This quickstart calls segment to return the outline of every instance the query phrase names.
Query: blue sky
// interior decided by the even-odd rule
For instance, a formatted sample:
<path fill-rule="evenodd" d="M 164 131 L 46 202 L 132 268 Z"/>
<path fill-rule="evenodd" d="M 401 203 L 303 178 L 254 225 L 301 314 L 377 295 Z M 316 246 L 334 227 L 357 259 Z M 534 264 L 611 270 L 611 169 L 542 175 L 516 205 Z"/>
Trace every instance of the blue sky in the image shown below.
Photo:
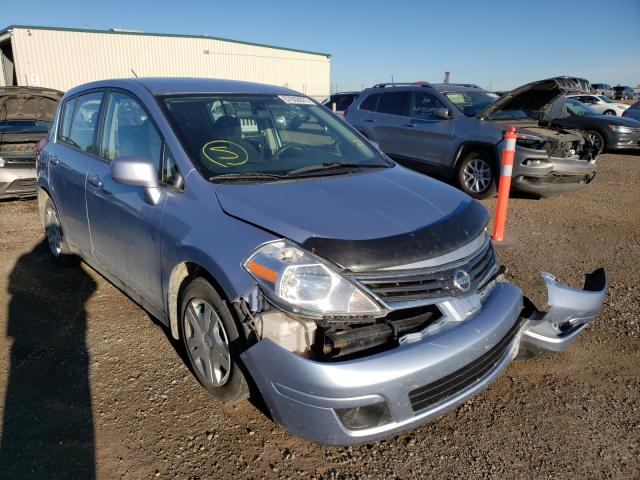
<path fill-rule="evenodd" d="M 640 85 L 640 0 L 598 2 L 557 0 L 501 1 L 340 1 L 267 0 L 217 1 L 111 0 L 100 2 L 88 0 L 62 0 L 37 2 L 26 0 L 0 0 L 0 27 L 17 24 L 104 29 L 115 27 L 167 33 L 202 34 L 323 52 L 332 54 L 332 84 L 342 90 L 355 89 L 382 81 L 389 81 L 392 73 L 396 81 L 441 81 L 445 70 L 450 71 L 453 82 L 471 82 L 495 89 L 508 89 L 532 80 L 563 74 L 583 76 L 594 82 Z"/>

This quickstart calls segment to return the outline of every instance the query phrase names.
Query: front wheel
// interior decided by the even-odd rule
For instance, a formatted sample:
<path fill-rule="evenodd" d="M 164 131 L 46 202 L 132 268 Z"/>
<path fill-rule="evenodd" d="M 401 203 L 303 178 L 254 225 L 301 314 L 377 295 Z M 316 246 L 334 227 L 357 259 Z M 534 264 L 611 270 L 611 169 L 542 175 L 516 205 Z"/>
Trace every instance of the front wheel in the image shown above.
<path fill-rule="evenodd" d="M 496 185 L 495 161 L 487 153 L 481 152 L 472 152 L 464 157 L 459 166 L 457 174 L 457 181 L 458 185 L 464 192 L 477 199 L 489 197 L 495 193 Z"/>
<path fill-rule="evenodd" d="M 240 367 L 239 356 L 247 345 L 241 329 L 235 320 L 226 304 L 209 282 L 201 277 L 197 277 L 187 286 L 182 297 L 181 314 L 181 335 L 192 370 L 201 384 L 215 397 L 227 403 L 249 398 L 249 386 Z"/>
<path fill-rule="evenodd" d="M 588 131 L 588 137 L 589 139 L 598 150 L 598 154 L 602 153 L 605 147 L 605 141 L 603 136 L 599 133 L 595 131 Z"/>

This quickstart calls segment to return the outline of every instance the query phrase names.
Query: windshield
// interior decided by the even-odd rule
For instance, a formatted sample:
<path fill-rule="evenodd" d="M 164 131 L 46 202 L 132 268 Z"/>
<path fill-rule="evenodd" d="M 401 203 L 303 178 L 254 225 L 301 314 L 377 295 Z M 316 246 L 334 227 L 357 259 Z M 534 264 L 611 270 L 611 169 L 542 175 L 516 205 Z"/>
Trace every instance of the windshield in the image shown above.
<path fill-rule="evenodd" d="M 5 133 L 47 133 L 51 122 L 31 120 L 9 120 L 7 121 L 0 121 L 0 132 Z"/>
<path fill-rule="evenodd" d="M 303 96 L 252 95 L 199 95 L 170 97 L 164 98 L 167 114 L 174 126 L 176 132 L 198 170 L 207 178 L 225 175 L 229 177 L 253 174 L 263 174 L 285 176 L 295 170 L 304 169 L 305 173 L 324 166 L 338 167 L 348 163 L 350 168 L 386 167 L 391 165 L 380 153 L 323 107 Z"/>
<path fill-rule="evenodd" d="M 567 110 L 571 113 L 575 115 L 581 116 L 588 115 L 594 115 L 598 113 L 596 112 L 586 105 L 580 102 L 575 100 L 567 99 L 566 104 Z"/>
<path fill-rule="evenodd" d="M 597 97 L 601 100 L 605 102 L 606 103 L 616 103 L 608 97 L 603 95 L 598 95 Z"/>
<path fill-rule="evenodd" d="M 481 90 L 476 91 L 455 91 L 443 92 L 444 96 L 455 105 L 457 109 L 467 116 L 473 117 L 487 106 L 500 97 L 493 93 Z"/>

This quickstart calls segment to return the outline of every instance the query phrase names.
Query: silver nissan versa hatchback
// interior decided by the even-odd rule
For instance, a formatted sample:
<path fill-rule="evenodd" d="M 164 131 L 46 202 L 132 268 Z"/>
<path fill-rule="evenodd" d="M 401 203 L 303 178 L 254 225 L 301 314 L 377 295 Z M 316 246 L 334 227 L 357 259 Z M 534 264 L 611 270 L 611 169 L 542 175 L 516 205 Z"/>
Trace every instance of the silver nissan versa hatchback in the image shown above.
<path fill-rule="evenodd" d="M 343 445 L 376 440 L 431 420 L 483 390 L 517 357 L 562 352 L 594 318 L 603 304 L 608 281 L 602 268 L 587 275 L 584 290 L 561 285 L 549 274 L 542 274 L 548 290 L 548 312 L 537 311 L 516 286 L 506 281 L 487 234 L 488 210 L 463 192 L 397 165 L 320 104 L 290 89 L 257 84 L 203 79 L 141 78 L 95 82 L 69 90 L 60 103 L 49 138 L 37 160 L 38 201 L 50 249 L 59 262 L 76 254 L 163 323 L 184 346 L 193 374 L 214 397 L 229 402 L 247 398 L 254 383 L 275 420 L 290 432 L 321 443 Z"/>

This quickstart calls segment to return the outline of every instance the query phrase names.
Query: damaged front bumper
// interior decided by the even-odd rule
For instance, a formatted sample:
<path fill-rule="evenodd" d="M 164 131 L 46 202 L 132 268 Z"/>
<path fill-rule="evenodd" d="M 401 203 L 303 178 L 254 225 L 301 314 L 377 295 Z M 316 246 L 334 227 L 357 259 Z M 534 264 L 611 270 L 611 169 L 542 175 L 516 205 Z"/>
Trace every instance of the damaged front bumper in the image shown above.
<path fill-rule="evenodd" d="M 521 147 L 517 147 L 514 161 L 512 187 L 520 191 L 544 196 L 579 190 L 586 187 L 592 181 L 596 174 L 596 160 L 569 159 L 550 157 L 541 151 Z"/>
<path fill-rule="evenodd" d="M 420 340 L 402 343 L 396 348 L 363 358 L 331 363 L 313 361 L 289 352 L 267 339 L 263 339 L 243 353 L 242 357 L 274 419 L 290 432 L 323 444 L 342 445 L 370 442 L 416 426 L 439 416 L 468 399 L 489 385 L 515 358 L 563 351 L 594 318 L 603 304 L 607 286 L 606 273 L 601 269 L 587 275 L 584 290 L 574 289 L 557 283 L 550 274 L 542 274 L 547 286 L 550 309 L 547 313 L 538 311 L 523 297 L 520 288 L 505 282 L 495 283 L 484 297 L 482 308 L 477 314 L 463 321 L 455 320 L 434 332 L 426 333 Z"/>

